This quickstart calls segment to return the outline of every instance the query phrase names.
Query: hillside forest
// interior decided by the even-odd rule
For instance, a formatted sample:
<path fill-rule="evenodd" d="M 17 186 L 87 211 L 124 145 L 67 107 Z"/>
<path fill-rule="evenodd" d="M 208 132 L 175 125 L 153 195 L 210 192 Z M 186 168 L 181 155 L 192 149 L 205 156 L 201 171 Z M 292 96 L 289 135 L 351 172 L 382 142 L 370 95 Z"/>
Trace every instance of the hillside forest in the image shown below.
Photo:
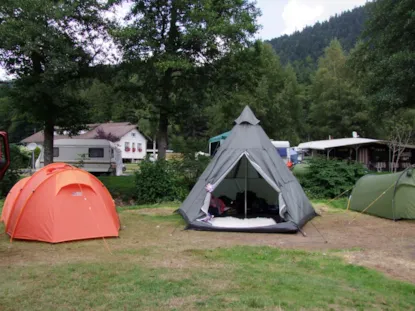
<path fill-rule="evenodd" d="M 146 135 L 157 140 L 159 155 L 162 159 L 167 148 L 180 152 L 206 150 L 208 138 L 231 129 L 235 119 L 246 105 L 250 105 L 271 140 L 289 140 L 293 146 L 302 141 L 348 137 L 355 131 L 362 137 L 388 139 L 403 132 L 413 134 L 415 114 L 415 0 L 377 0 L 290 35 L 264 42 L 253 39 L 259 28 L 258 18 L 261 13 L 253 1 L 247 0 L 218 1 L 214 0 L 134 0 L 128 15 L 122 23 L 111 18 L 111 10 L 120 5 L 123 0 L 81 0 L 63 1 L 3 0 L 0 5 L 0 63 L 14 79 L 0 83 L 0 129 L 8 131 L 12 142 L 17 142 L 43 128 L 45 135 L 45 163 L 52 163 L 53 131 L 55 127 L 75 133 L 89 123 L 127 121 L 137 124 Z"/>

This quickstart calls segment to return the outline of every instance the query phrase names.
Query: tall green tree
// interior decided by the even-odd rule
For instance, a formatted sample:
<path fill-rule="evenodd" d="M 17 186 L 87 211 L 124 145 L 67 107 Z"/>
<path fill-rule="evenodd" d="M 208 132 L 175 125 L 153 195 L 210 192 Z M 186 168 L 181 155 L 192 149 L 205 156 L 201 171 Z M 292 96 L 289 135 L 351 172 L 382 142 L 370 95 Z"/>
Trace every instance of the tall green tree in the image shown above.
<path fill-rule="evenodd" d="M 368 22 L 361 37 L 362 41 L 357 46 L 352 54 L 352 63 L 360 78 L 366 92 L 374 109 L 374 116 L 380 119 L 387 119 L 390 113 L 394 113 L 398 110 L 415 107 L 415 100 L 414 96 L 415 86 L 415 0 L 377 0 L 372 4 Z"/>
<path fill-rule="evenodd" d="M 99 41 L 106 38 L 107 24 L 103 17 L 104 5 L 102 1 L 94 0 L 1 0 L 0 5 L 0 62 L 6 69 L 8 73 L 16 76 L 10 89 L 10 95 L 13 100 L 13 104 L 20 112 L 25 113 L 29 111 L 32 119 L 42 123 L 44 134 L 45 164 L 53 163 L 53 138 L 55 126 L 75 132 L 88 120 L 87 108 L 79 93 L 77 84 L 81 78 L 89 75 L 102 50 L 102 45 Z"/>
<path fill-rule="evenodd" d="M 269 137 L 279 140 L 289 140 L 297 143 L 300 134 L 299 129 L 304 122 L 301 120 L 304 91 L 302 86 L 298 84 L 295 72 L 291 66 L 282 67 L 278 57 L 270 45 L 257 41 L 254 46 L 243 50 L 238 53 L 222 59 L 215 78 L 211 80 L 209 95 L 210 104 L 207 109 L 209 117 L 209 135 L 216 135 L 230 129 L 233 123 L 245 105 L 249 105 L 260 120 L 263 127 Z"/>
<path fill-rule="evenodd" d="M 158 127 L 158 141 L 159 157 L 164 158 L 168 143 L 168 130 L 171 119 L 175 114 L 177 107 L 183 108 L 177 95 L 177 90 L 185 86 L 187 81 L 193 77 L 198 78 L 196 67 L 208 66 L 226 54 L 245 46 L 249 45 L 249 40 L 256 32 L 258 28 L 256 21 L 259 11 L 249 0 L 203 0 L 199 1 L 185 0 L 135 0 L 127 17 L 128 25 L 122 28 L 116 35 L 122 45 L 126 62 L 143 62 L 146 66 L 143 70 L 146 74 L 146 78 L 142 87 L 152 97 L 148 102 L 153 106 L 151 110 L 157 113 Z"/>
<path fill-rule="evenodd" d="M 347 59 L 338 40 L 333 40 L 325 50 L 324 56 L 320 58 L 318 68 L 312 80 L 312 84 L 310 88 L 310 94 L 311 104 L 309 118 L 311 129 L 310 137 L 316 139 L 324 139 L 331 135 L 338 138 L 351 136 L 352 131 L 356 131 L 363 136 L 368 133 L 369 115 L 365 99 L 358 87 L 354 84 L 355 78 L 352 71 L 346 64 Z"/>

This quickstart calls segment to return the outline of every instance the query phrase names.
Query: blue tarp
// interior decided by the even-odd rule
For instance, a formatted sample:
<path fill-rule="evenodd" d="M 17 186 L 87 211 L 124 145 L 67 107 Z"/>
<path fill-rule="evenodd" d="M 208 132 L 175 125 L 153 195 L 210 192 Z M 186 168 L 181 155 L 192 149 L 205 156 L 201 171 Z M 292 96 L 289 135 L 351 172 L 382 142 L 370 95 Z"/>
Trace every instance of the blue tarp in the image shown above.
<path fill-rule="evenodd" d="M 226 132 L 216 136 L 209 139 L 209 143 L 218 142 L 218 141 L 223 140 L 227 138 L 231 132 L 232 131 L 227 131 L 229 132 Z"/>
<path fill-rule="evenodd" d="M 287 155 L 287 148 L 277 148 L 276 147 L 277 151 L 281 157 L 286 157 Z"/>

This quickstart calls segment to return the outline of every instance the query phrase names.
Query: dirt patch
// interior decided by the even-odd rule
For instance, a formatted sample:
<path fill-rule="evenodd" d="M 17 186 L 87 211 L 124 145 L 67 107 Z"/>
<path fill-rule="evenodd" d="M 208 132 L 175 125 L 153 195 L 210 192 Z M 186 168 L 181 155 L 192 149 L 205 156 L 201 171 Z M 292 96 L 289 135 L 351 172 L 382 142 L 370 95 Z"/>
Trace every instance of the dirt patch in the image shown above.
<path fill-rule="evenodd" d="M 193 310 L 193 307 L 194 303 L 208 299 L 208 297 L 207 296 L 203 296 L 189 295 L 191 296 L 181 297 L 174 297 L 172 298 L 168 301 L 167 305 L 170 309 L 187 310 Z M 188 306 L 188 308 L 185 307 Z"/>

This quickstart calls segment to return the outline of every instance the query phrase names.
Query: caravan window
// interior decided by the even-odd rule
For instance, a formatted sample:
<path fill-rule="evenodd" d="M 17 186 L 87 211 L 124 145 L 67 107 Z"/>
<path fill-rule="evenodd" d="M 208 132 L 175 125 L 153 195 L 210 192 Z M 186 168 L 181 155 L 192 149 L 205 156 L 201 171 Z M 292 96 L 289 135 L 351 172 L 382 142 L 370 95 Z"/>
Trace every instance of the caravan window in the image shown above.
<path fill-rule="evenodd" d="M 53 157 L 59 157 L 59 148 L 55 147 L 53 149 Z"/>
<path fill-rule="evenodd" d="M 89 158 L 103 158 L 104 156 L 104 149 L 102 148 L 89 148 Z"/>

